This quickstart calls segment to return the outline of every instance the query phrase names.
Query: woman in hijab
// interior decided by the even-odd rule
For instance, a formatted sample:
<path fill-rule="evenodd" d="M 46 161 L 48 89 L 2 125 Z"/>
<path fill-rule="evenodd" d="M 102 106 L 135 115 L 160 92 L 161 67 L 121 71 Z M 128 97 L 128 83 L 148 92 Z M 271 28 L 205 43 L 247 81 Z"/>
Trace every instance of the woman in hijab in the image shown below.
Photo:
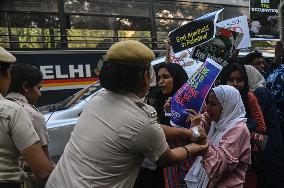
<path fill-rule="evenodd" d="M 264 152 L 262 157 L 262 161 L 257 169 L 258 179 L 257 183 L 257 187 L 265 188 L 272 187 L 284 187 L 283 179 L 284 179 L 283 173 L 282 171 L 283 167 L 284 155 L 281 134 L 278 116 L 277 110 L 275 105 L 274 98 L 270 91 L 265 87 L 265 80 L 264 78 L 257 69 L 250 65 L 245 65 L 246 70 L 248 77 L 249 88 L 251 92 L 253 92 L 257 98 L 262 111 L 264 116 L 265 123 L 267 127 L 267 132 L 268 138 L 267 145 Z"/>
<path fill-rule="evenodd" d="M 234 86 L 240 92 L 246 111 L 247 125 L 251 133 L 254 132 L 265 134 L 266 128 L 262 112 L 257 100 L 257 99 L 253 93 L 249 91 L 249 87 L 247 74 L 244 66 L 237 62 L 230 62 L 227 66 L 223 68 L 220 74 L 220 84 Z M 250 167 L 246 175 L 246 181 L 243 187 L 255 188 L 257 184 L 257 176 L 255 167 L 256 163 L 255 157 L 253 157 L 252 165 Z"/>
<path fill-rule="evenodd" d="M 188 76 L 183 67 L 177 64 L 173 63 L 168 63 L 166 64 L 162 64 L 157 68 L 158 75 L 157 79 L 158 83 L 158 87 L 160 88 L 160 94 L 159 99 L 155 105 L 153 106 L 156 108 L 158 115 L 158 119 L 160 123 L 166 125 L 170 125 L 170 118 L 165 116 L 164 106 L 169 97 L 172 97 L 181 87 L 188 79 Z"/>
<path fill-rule="evenodd" d="M 183 67 L 178 64 L 172 63 L 168 63 L 166 64 L 162 64 L 158 69 L 158 85 L 160 89 L 160 96 L 157 102 L 155 107 L 157 111 L 158 115 L 158 121 L 162 124 L 170 126 L 170 117 L 166 116 L 164 108 L 165 104 L 169 98 L 173 96 L 182 86 L 188 79 L 188 76 Z M 164 169 L 165 187 L 168 188 L 174 188 L 178 187 L 181 188 L 186 187 L 186 183 L 184 179 L 190 167 L 193 162 L 191 158 L 178 163 L 176 166 L 168 167 Z M 182 139 L 175 138 L 167 140 L 171 148 L 173 148 L 184 145 L 185 143 L 189 143 L 191 141 L 188 139 Z"/>
<path fill-rule="evenodd" d="M 247 124 L 250 131 L 254 131 L 255 130 L 260 133 L 265 133 L 266 129 L 264 119 L 260 107 L 254 94 L 251 92 L 249 90 L 248 80 L 245 67 L 237 62 L 232 62 L 223 68 L 220 74 L 220 84 L 225 85 L 230 85 L 235 87 L 240 92 L 245 108 L 246 112 L 246 116 L 248 120 Z"/>
<path fill-rule="evenodd" d="M 250 153 L 251 149 L 250 144 L 250 134 L 246 124 L 246 112 L 240 93 L 234 87 L 226 85 L 220 85 L 220 86 L 213 88 L 209 93 L 207 100 L 207 113 L 212 121 L 208 135 L 211 144 L 207 150 L 202 155 L 197 158 L 188 173 L 185 179 L 189 188 L 197 188 L 216 187 L 220 188 L 225 187 L 242 187 L 245 181 L 246 170 L 250 163 Z"/>

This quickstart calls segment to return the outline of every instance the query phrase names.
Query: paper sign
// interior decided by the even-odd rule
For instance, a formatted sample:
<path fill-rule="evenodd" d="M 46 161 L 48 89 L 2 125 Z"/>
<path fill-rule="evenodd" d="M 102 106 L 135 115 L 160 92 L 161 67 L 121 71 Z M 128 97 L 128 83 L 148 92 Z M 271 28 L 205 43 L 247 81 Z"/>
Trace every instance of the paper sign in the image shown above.
<path fill-rule="evenodd" d="M 236 48 L 240 43 L 242 39 L 243 35 L 242 33 L 238 33 L 224 28 L 218 28 L 214 39 L 202 45 L 195 47 L 193 51 L 192 52 L 192 58 L 203 62 L 208 58 L 209 58 L 220 64 L 224 66 L 227 64 L 227 60 L 234 51 Z"/>
<path fill-rule="evenodd" d="M 172 46 L 174 53 L 175 53 L 197 46 L 206 42 L 214 38 L 216 30 L 215 31 L 215 26 L 218 15 L 222 10 L 220 10 L 213 13 L 208 14 L 190 22 L 170 32 L 169 36 Z"/>
<path fill-rule="evenodd" d="M 171 125 L 178 127 L 182 127 L 189 128 L 190 125 L 186 121 L 188 114 L 184 109 L 192 109 L 199 113 L 208 93 L 214 82 L 221 70 L 222 66 L 210 59 L 206 59 L 206 60 L 198 69 L 188 80 L 174 95 L 171 99 Z"/>
<path fill-rule="evenodd" d="M 172 63 L 176 63 L 182 66 L 185 70 L 188 76 L 188 77 L 192 76 L 203 63 L 197 60 L 195 60 L 190 57 L 191 55 L 192 48 L 189 49 L 176 53 L 175 54 L 171 48 L 170 55 L 171 64 Z"/>
<path fill-rule="evenodd" d="M 250 0 L 250 20 L 251 18 L 250 37 L 254 40 L 278 40 L 280 39 L 279 32 L 278 13 L 278 7 L 280 4 L 280 0 Z"/>
<path fill-rule="evenodd" d="M 227 28 L 231 30 L 239 33 L 243 33 L 244 34 L 243 38 L 240 43 L 237 47 L 237 49 L 241 49 L 251 47 L 251 41 L 250 37 L 249 28 L 247 20 L 247 16 L 239 16 L 241 17 L 237 17 L 220 22 L 216 24 L 218 27 Z"/>

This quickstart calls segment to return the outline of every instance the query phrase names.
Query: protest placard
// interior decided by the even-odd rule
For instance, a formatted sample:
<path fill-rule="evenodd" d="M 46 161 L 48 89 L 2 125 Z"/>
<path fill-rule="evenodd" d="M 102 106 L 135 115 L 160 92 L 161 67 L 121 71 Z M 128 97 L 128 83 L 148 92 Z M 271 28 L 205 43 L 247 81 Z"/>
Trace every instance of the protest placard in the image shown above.
<path fill-rule="evenodd" d="M 250 36 L 252 40 L 279 40 L 280 36 L 279 35 L 279 27 L 277 13 L 278 15 L 278 7 L 280 4 L 280 0 L 250 0 L 250 20 L 251 18 Z"/>
<path fill-rule="evenodd" d="M 199 67 L 204 63 L 197 60 L 195 60 L 190 57 L 191 55 L 192 48 L 176 53 L 174 53 L 171 47 L 170 56 L 171 63 L 176 63 L 182 66 L 186 72 L 188 76 L 188 77 L 192 76 L 194 72 L 196 72 Z"/>
<path fill-rule="evenodd" d="M 221 9 L 221 10 L 210 13 L 188 23 L 170 32 L 169 36 L 174 53 L 175 53 L 197 46 L 214 38 L 216 30 L 215 27 L 216 21 L 218 17 L 218 14 L 224 9 Z"/>
<path fill-rule="evenodd" d="M 170 120 L 172 125 L 178 127 L 182 127 L 189 128 L 190 125 L 186 122 L 188 116 L 188 112 L 185 111 L 185 109 L 192 109 L 196 111 L 196 112 L 200 112 L 205 99 L 209 91 L 221 70 L 222 66 L 210 59 L 206 59 L 206 60 L 198 69 L 188 80 L 174 95 L 171 99 L 171 116 Z"/>
<path fill-rule="evenodd" d="M 240 43 L 237 47 L 237 49 L 241 49 L 250 47 L 251 45 L 251 41 L 250 36 L 248 23 L 247 18 L 247 16 L 240 16 L 238 17 L 233 18 L 226 20 L 225 20 L 216 24 L 218 28 L 219 27 L 226 28 L 239 33 L 243 33 L 244 34 L 243 38 Z"/>
<path fill-rule="evenodd" d="M 240 43 L 243 37 L 242 33 L 235 32 L 224 28 L 217 28 L 217 32 L 216 33 L 215 38 L 204 44 L 196 47 L 193 49 L 191 57 L 194 59 L 204 62 L 206 58 L 210 58 L 216 62 L 224 66 L 227 64 L 227 61 L 230 56 L 234 51 L 236 48 Z"/>

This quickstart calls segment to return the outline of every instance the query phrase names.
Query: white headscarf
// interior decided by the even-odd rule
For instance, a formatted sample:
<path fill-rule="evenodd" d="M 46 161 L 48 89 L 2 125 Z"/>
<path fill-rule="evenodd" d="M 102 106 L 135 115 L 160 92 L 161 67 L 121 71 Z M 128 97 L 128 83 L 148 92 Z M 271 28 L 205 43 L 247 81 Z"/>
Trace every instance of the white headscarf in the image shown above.
<path fill-rule="evenodd" d="M 245 65 L 246 70 L 248 78 L 249 90 L 252 91 L 253 91 L 259 87 L 264 87 L 266 86 L 264 77 L 261 74 L 257 69 L 250 65 Z"/>
<path fill-rule="evenodd" d="M 223 110 L 219 122 L 212 122 L 208 135 L 208 139 L 210 139 L 211 144 L 218 148 L 219 143 L 225 133 L 240 122 L 246 122 L 245 114 L 246 114 L 244 105 L 240 94 L 238 90 L 231 86 L 225 85 L 221 85 L 212 89 L 222 106 Z M 196 160 L 186 176 L 185 179 L 188 187 L 193 188 L 206 188 L 208 184 L 209 180 L 208 176 L 205 170 L 200 162 L 203 159 L 200 155 Z"/>

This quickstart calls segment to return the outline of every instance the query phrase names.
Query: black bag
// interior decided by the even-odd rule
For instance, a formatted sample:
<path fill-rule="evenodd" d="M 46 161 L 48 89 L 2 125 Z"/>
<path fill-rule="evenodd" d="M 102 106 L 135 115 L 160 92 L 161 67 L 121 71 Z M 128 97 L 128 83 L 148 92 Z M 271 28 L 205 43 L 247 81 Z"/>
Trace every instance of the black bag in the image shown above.
<path fill-rule="evenodd" d="M 252 132 L 251 133 L 251 142 L 252 158 L 252 162 L 254 166 L 258 166 L 260 161 L 261 161 L 262 157 L 262 155 L 266 147 L 268 139 L 268 136 L 254 131 Z"/>

